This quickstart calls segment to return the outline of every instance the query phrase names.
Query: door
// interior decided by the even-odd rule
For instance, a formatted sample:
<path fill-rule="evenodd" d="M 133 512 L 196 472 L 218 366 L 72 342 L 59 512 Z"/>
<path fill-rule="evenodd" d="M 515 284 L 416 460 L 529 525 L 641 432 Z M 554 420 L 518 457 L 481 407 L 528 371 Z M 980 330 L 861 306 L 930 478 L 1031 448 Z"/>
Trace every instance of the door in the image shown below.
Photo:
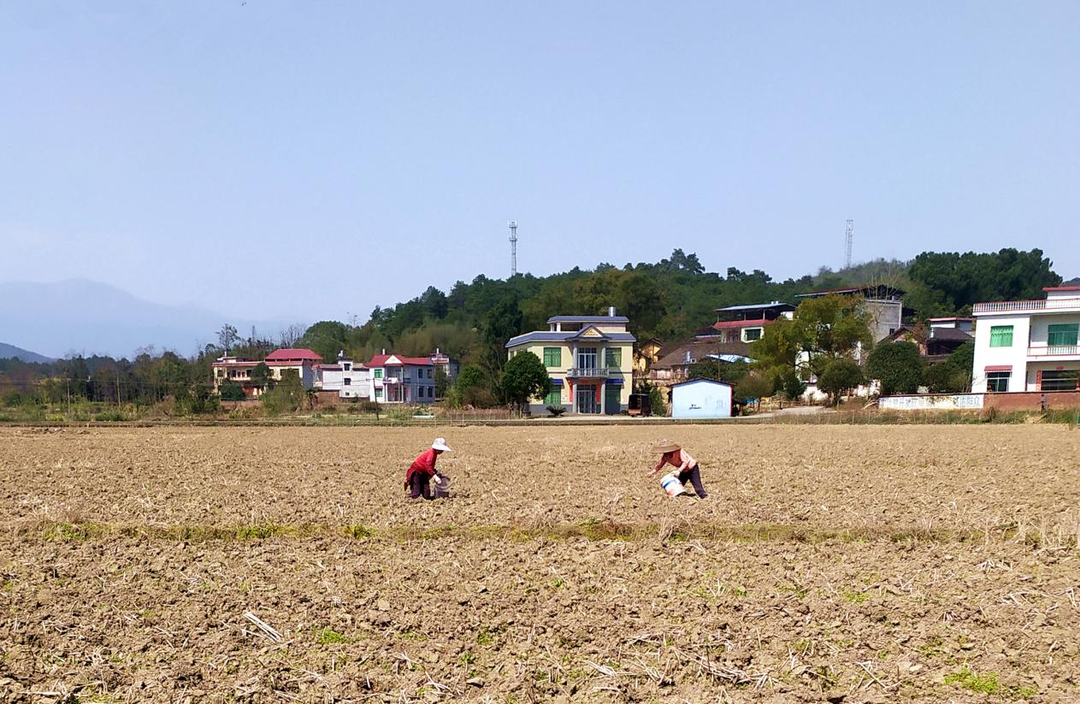
<path fill-rule="evenodd" d="M 580 347 L 578 351 L 577 367 L 581 369 L 596 369 L 598 360 L 597 348 L 593 347 Z"/>
<path fill-rule="evenodd" d="M 575 393 L 577 412 L 587 414 L 598 414 L 600 411 L 599 404 L 597 400 L 597 387 L 594 385 L 578 385 L 575 389 Z"/>
<path fill-rule="evenodd" d="M 615 415 L 619 414 L 623 411 L 620 406 L 621 386 L 606 383 L 605 388 L 604 410 L 606 415 Z"/>

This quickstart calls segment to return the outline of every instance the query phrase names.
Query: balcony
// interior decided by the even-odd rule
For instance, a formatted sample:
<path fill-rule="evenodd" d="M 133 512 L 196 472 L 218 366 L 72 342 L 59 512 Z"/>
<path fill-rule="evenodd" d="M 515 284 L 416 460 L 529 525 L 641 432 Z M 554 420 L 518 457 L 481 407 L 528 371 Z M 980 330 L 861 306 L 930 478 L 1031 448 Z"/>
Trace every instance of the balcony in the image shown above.
<path fill-rule="evenodd" d="M 1015 313 L 1056 311 L 1069 312 L 1080 311 L 1080 298 L 1058 298 L 1052 299 L 1017 301 L 1006 301 L 979 303 L 974 304 L 972 311 L 974 315 L 993 313 Z"/>
<path fill-rule="evenodd" d="M 1028 347 L 1028 357 L 1040 358 L 1053 357 L 1080 357 L 1080 346 L 1076 345 L 1056 345 L 1050 346 Z"/>
<path fill-rule="evenodd" d="M 604 367 L 586 367 L 584 368 L 571 368 L 566 374 L 567 378 L 590 379 L 604 379 L 612 376 L 611 369 Z"/>

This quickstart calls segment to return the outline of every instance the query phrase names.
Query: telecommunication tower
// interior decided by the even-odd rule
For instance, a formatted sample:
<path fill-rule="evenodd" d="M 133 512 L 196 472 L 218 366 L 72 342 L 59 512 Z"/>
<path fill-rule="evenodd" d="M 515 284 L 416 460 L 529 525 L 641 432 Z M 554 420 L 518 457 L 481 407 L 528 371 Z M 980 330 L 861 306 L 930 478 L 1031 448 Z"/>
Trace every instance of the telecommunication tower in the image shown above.
<path fill-rule="evenodd" d="M 508 224 L 510 231 L 510 235 L 509 239 L 511 246 L 511 278 L 517 274 L 517 264 L 516 260 L 517 256 L 517 243 L 518 239 L 516 234 L 517 228 L 517 222 L 512 220 Z"/>
<path fill-rule="evenodd" d="M 845 268 L 850 268 L 852 263 L 852 247 L 853 241 L 854 223 L 853 219 L 846 219 L 845 238 Z"/>

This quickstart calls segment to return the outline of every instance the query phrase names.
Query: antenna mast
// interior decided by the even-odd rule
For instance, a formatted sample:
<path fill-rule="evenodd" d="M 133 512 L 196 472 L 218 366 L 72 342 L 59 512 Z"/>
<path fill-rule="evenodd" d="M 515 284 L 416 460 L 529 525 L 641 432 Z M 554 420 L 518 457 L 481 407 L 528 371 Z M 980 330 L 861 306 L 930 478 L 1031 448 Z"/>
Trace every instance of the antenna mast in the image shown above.
<path fill-rule="evenodd" d="M 511 245 L 511 278 L 517 274 L 517 243 L 518 239 L 516 234 L 517 228 L 517 222 L 512 220 L 508 224 L 510 231 L 509 241 Z"/>
<path fill-rule="evenodd" d="M 853 241 L 854 223 L 853 219 L 846 219 L 845 238 L 845 268 L 850 268 L 852 264 L 852 247 Z"/>

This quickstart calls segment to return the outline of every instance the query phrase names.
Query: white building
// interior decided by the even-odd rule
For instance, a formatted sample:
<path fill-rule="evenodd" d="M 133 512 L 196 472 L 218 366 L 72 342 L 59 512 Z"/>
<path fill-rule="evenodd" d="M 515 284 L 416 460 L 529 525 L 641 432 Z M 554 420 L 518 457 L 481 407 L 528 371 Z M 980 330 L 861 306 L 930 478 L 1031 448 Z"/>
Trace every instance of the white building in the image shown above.
<path fill-rule="evenodd" d="M 357 364 L 352 360 L 346 359 L 342 353 L 335 364 L 318 364 L 315 369 L 317 374 L 316 387 L 324 391 L 337 391 L 340 398 L 355 398 L 365 400 L 372 398 L 372 372 L 362 364 Z"/>
<path fill-rule="evenodd" d="M 671 409 L 673 418 L 729 418 L 732 414 L 732 384 L 706 379 L 695 379 L 672 385 L 671 390 Z"/>
<path fill-rule="evenodd" d="M 975 346 L 972 392 L 1073 391 L 1080 389 L 1080 348 L 1077 341 L 1080 328 L 1080 286 L 1064 286 L 1044 289 L 1047 295 L 1044 300 L 990 302 L 974 304 L 973 314 L 977 321 L 975 328 Z"/>

